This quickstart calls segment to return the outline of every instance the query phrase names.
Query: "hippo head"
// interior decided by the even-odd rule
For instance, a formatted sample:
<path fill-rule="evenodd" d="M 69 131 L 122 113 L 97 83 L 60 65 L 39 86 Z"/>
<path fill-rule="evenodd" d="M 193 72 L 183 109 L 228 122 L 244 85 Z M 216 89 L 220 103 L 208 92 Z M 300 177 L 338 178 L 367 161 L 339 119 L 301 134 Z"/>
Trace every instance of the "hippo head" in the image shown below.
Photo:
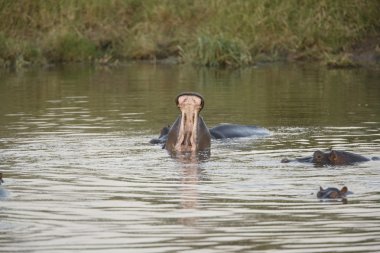
<path fill-rule="evenodd" d="M 169 131 L 168 138 L 165 148 L 171 151 L 180 152 L 191 152 L 209 149 L 210 147 L 210 139 L 211 139 L 209 131 L 202 119 L 199 115 L 204 106 L 204 99 L 200 94 L 192 92 L 187 92 L 179 94 L 174 101 L 181 112 L 180 115 Z"/>
<path fill-rule="evenodd" d="M 203 108 L 204 104 L 204 99 L 200 94 L 194 93 L 182 93 L 176 97 L 175 101 L 177 106 L 181 112 L 181 118 L 180 127 L 178 132 L 177 141 L 175 149 L 178 151 L 195 151 L 197 146 L 196 143 L 198 137 L 197 134 L 198 121 L 200 112 Z"/>
<path fill-rule="evenodd" d="M 326 198 L 333 199 L 340 198 L 344 198 L 348 192 L 348 188 L 345 186 L 340 190 L 336 188 L 329 188 L 323 189 L 320 185 L 320 189 L 318 193 L 317 192 L 317 197 L 320 198 Z"/>
<path fill-rule="evenodd" d="M 325 165 L 330 164 L 330 162 L 329 155 L 319 150 L 318 150 L 313 153 L 313 157 L 312 162 L 318 165 Z"/>

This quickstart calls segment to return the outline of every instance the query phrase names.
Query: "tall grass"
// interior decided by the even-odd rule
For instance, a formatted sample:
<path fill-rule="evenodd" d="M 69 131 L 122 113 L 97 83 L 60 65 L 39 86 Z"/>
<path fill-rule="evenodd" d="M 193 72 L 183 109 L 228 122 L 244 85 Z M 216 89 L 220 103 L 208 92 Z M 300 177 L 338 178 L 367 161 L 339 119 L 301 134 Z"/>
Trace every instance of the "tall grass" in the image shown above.
<path fill-rule="evenodd" d="M 222 67 L 230 66 L 243 65 L 247 65 L 253 63 L 251 54 L 248 49 L 244 44 L 239 41 L 235 39 L 227 39 L 222 36 L 208 37 L 207 34 L 199 37 L 195 46 L 194 55 L 191 57 L 196 64 L 201 65 L 213 67 L 224 66 Z"/>
<path fill-rule="evenodd" d="M 0 66 L 17 65 L 19 61 L 31 63 L 87 61 L 92 62 L 103 58 L 112 59 L 147 59 L 154 60 L 175 57 L 181 61 L 208 66 L 240 66 L 250 64 L 256 61 L 285 59 L 298 60 L 324 60 L 332 55 L 338 55 L 348 50 L 351 45 L 366 37 L 380 36 L 380 1 L 368 0 L 239 0 L 232 1 L 222 0 L 160 0 L 90 0 L 35 0 L 31 1 L 13 0 L 0 0 Z"/>

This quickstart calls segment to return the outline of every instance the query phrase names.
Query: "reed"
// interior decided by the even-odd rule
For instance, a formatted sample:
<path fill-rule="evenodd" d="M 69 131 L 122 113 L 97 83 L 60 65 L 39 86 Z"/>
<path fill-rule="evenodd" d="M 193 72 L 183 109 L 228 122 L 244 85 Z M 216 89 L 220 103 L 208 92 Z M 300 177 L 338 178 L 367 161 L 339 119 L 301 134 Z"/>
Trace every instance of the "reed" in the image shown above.
<path fill-rule="evenodd" d="M 253 63 L 251 54 L 245 44 L 237 40 L 229 39 L 222 36 L 209 37 L 206 35 L 201 35 L 198 39 L 193 51 L 194 55 L 191 55 L 190 59 L 193 59 L 194 63 L 200 65 L 212 67 L 231 67 L 244 65 L 248 65 Z"/>
<path fill-rule="evenodd" d="M 261 0 L 254 1 L 238 0 L 233 1 L 219 0 L 176 0 L 143 0 L 66 0 L 62 1 L 48 0 L 19 1 L 1 0 L 0 5 L 0 65 L 5 66 L 15 65 L 19 61 L 30 63 L 63 62 L 96 62 L 104 57 L 121 60 L 147 59 L 156 60 L 175 57 L 184 62 L 216 67 L 223 66 L 242 66 L 252 64 L 256 61 L 294 60 L 326 62 L 335 56 L 344 55 L 350 50 L 351 46 L 364 38 L 380 36 L 380 1 L 366 0 Z"/>

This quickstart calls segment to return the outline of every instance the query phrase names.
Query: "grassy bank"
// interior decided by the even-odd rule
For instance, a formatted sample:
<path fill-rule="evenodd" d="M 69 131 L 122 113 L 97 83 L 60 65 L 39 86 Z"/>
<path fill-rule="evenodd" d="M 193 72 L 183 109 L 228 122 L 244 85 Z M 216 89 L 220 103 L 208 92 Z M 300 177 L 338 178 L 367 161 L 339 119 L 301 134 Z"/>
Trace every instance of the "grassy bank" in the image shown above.
<path fill-rule="evenodd" d="M 258 0 L 254 1 L 240 0 L 231 1 L 221 0 L 177 0 L 145 1 L 133 0 L 36 0 L 30 1 L 12 0 L 0 0 L 0 66 L 13 68 L 31 64 L 44 64 L 68 62 L 89 62 L 109 65 L 117 60 L 153 60 L 170 59 L 176 62 L 192 63 L 207 66 L 239 66 L 253 64 L 258 61 L 295 60 L 315 61 L 337 63 L 341 60 L 348 61 L 352 58 L 350 54 L 365 39 L 373 39 L 370 49 L 380 56 L 380 18 L 380 1 L 370 0 Z"/>

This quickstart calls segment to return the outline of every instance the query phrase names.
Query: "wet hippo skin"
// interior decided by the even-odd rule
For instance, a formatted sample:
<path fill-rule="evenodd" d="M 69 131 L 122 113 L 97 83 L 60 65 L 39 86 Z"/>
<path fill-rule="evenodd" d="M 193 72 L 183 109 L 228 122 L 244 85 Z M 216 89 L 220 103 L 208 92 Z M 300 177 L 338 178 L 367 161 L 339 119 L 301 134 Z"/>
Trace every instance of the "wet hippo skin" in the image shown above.
<path fill-rule="evenodd" d="M 222 124 L 215 127 L 208 129 L 211 135 L 211 139 L 218 139 L 239 138 L 253 136 L 264 136 L 269 135 L 269 131 L 266 129 L 261 127 L 248 125 L 230 124 Z M 166 143 L 170 126 L 168 126 L 161 129 L 159 137 L 151 139 L 150 142 L 152 144 L 162 144 Z"/>
<path fill-rule="evenodd" d="M 317 198 L 322 199 L 330 199 L 345 198 L 347 194 L 352 194 L 352 192 L 349 192 L 347 187 L 345 186 L 340 190 L 337 188 L 331 187 L 324 189 L 321 187 L 317 194 Z"/>
<path fill-rule="evenodd" d="M 160 134 L 158 138 L 154 138 L 150 140 L 150 143 L 153 144 L 161 144 L 166 143 L 168 135 L 170 128 L 170 126 L 166 126 L 161 129 Z"/>
<path fill-rule="evenodd" d="M 175 100 L 177 107 L 180 109 L 181 113 L 175 121 L 172 126 L 168 126 L 161 129 L 159 137 L 151 140 L 150 143 L 155 144 L 159 143 L 164 144 L 164 148 L 172 152 L 180 151 L 181 152 L 210 150 L 210 143 L 211 139 L 220 139 L 246 137 L 255 135 L 260 136 L 268 135 L 270 133 L 267 129 L 255 126 L 231 124 L 222 124 L 210 129 L 207 127 L 202 117 L 199 115 L 204 105 L 204 99 L 200 94 L 192 92 L 180 93 Z"/>
<path fill-rule="evenodd" d="M 281 163 L 286 163 L 295 161 L 298 162 L 305 162 L 314 163 L 314 164 L 323 166 L 324 165 L 351 165 L 356 163 L 368 161 L 373 160 L 379 160 L 379 158 L 378 157 L 374 157 L 370 159 L 361 155 L 350 152 L 344 151 L 332 150 L 327 152 L 323 152 L 323 151 L 318 150 L 313 153 L 313 156 L 301 158 L 297 158 L 294 160 L 290 160 L 286 158 L 282 159 Z"/>
<path fill-rule="evenodd" d="M 256 126 L 245 125 L 231 124 L 222 124 L 215 127 L 209 129 L 211 135 L 213 139 L 219 139 L 236 138 L 247 137 L 255 135 L 256 136 L 264 136 L 269 134 L 268 130 L 264 128 Z"/>

